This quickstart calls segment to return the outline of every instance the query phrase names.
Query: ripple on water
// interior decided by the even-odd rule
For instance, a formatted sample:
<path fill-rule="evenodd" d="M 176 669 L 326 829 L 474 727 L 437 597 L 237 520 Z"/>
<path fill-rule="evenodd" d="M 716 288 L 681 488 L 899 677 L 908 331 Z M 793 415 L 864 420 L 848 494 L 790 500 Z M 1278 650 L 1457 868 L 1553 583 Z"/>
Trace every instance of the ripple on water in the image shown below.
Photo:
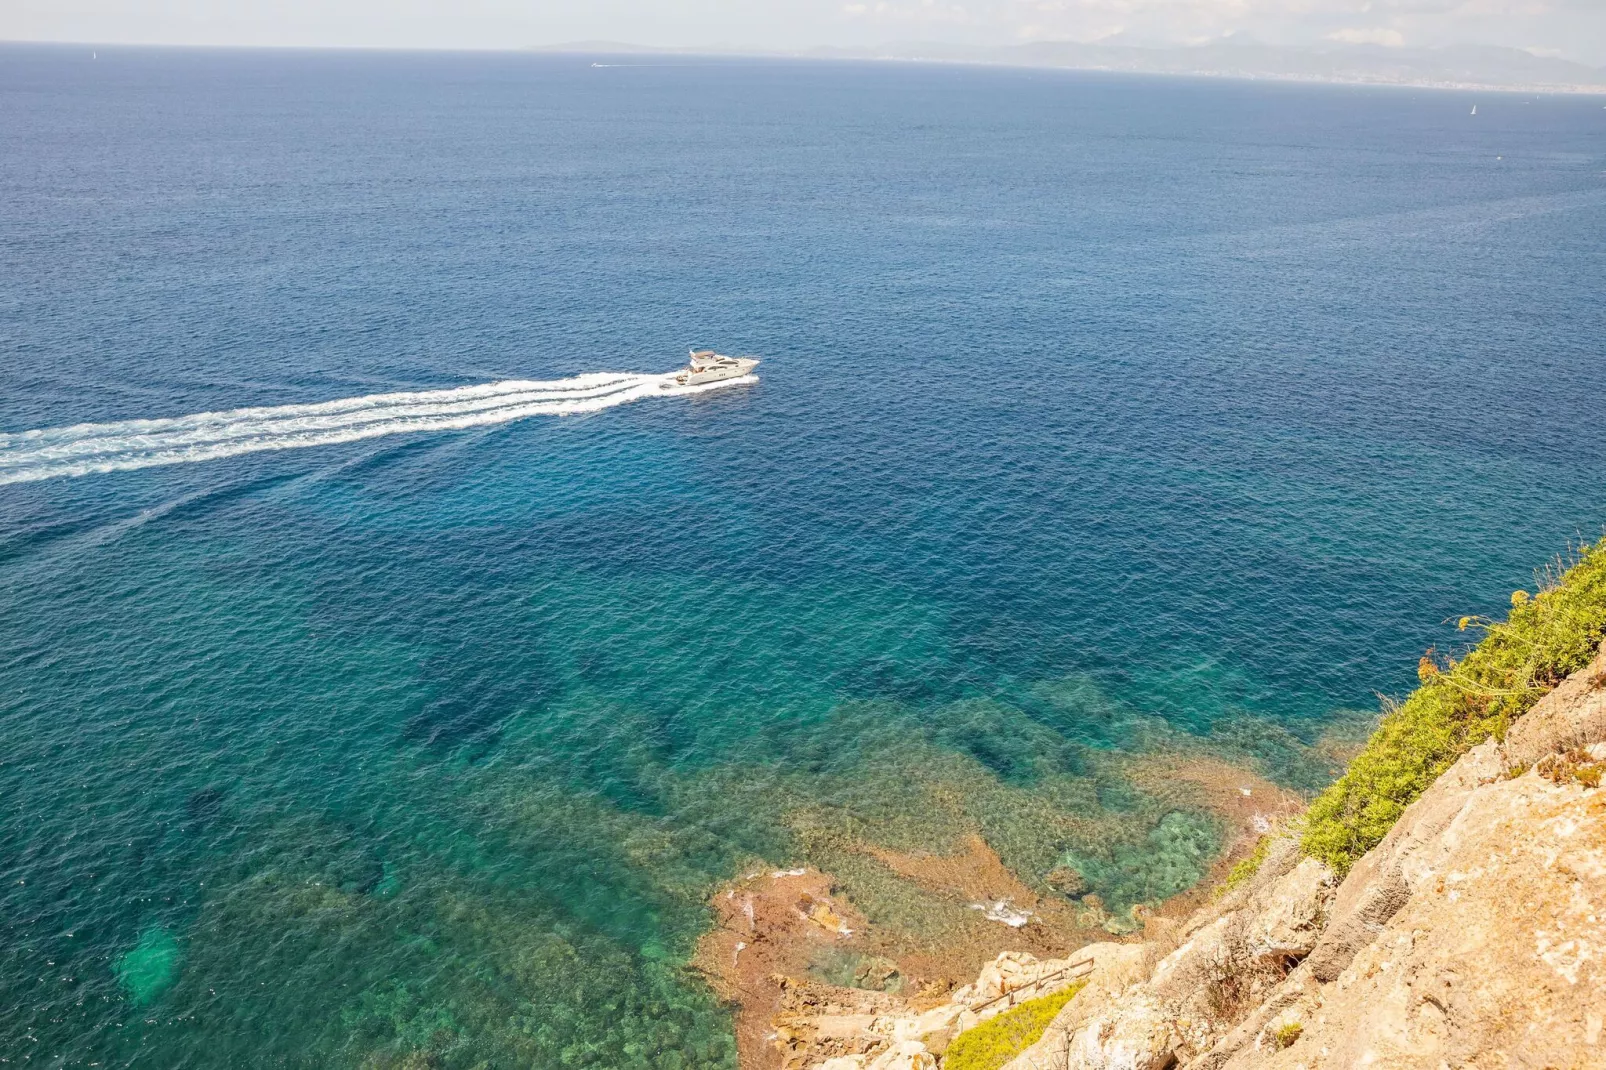
<path fill-rule="evenodd" d="M 1330 778 L 1336 755 L 1457 614 L 1495 609 L 1566 536 L 1606 516 L 1601 302 L 1598 112 L 1564 100 L 1448 126 L 1442 96 L 995 71 L 754 63 L 599 72 L 552 57 L 118 52 L 88 76 L 63 51 L 7 48 L 0 77 L 31 105 L 0 111 L 8 211 L 0 216 L 0 432 L 666 367 L 701 340 L 763 354 L 761 382 L 705 398 L 0 486 L 0 1007 L 0 1048 L 69 1066 L 711 1068 L 734 1062 L 731 1011 L 685 966 L 711 921 L 707 895 L 731 877 L 811 866 L 876 934 L 877 946 L 798 965 L 836 979 L 963 969 L 1005 937 L 1069 943 L 1193 882 L 1255 809 L 1233 803 L 1240 769 L 1303 791 Z M 1011 930 L 971 906 L 1005 898 L 1054 923 Z"/>

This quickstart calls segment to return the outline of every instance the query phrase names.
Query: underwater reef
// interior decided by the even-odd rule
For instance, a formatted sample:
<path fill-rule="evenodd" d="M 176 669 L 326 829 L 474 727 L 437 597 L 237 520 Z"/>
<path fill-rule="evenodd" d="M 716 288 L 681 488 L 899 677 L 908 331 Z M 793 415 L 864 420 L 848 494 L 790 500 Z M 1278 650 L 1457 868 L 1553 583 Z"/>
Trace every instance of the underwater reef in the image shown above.
<path fill-rule="evenodd" d="M 1370 1064 L 1431 1070 L 1447 1065 L 1592 1066 L 1606 1062 L 1606 793 L 1606 544 L 1580 546 L 1540 574 L 1539 592 L 1516 591 L 1505 620 L 1461 619 L 1481 640 L 1455 657 L 1429 652 L 1420 663 L 1421 686 L 1402 703 L 1392 704 L 1347 771 L 1304 812 L 1285 817 L 1225 874 L 1210 900 L 1184 916 L 1147 915 L 1139 937 L 1088 944 L 1055 961 L 1006 951 L 969 986 L 948 997 L 868 998 L 817 986 L 777 1020 L 779 1065 L 800 1070 L 1193 1070 L 1329 1070 Z"/>

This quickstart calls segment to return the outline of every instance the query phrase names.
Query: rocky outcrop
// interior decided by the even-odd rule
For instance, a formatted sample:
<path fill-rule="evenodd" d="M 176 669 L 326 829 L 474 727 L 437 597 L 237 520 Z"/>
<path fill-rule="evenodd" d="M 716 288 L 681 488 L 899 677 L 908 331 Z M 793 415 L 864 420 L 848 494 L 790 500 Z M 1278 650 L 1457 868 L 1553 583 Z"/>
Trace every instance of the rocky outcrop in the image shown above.
<path fill-rule="evenodd" d="M 856 994 L 828 986 L 789 982 L 794 994 L 775 1022 L 776 1042 L 787 1055 L 785 1065 L 830 1070 L 920 1070 L 937 1067 L 937 1057 L 955 1035 L 1005 1011 L 1024 1000 L 1049 995 L 1094 976 L 1131 978 L 1132 969 L 1145 953 L 1140 945 L 1101 943 L 1082 948 L 1070 959 L 1039 960 L 1027 953 L 1005 952 L 983 969 L 974 983 L 961 987 L 939 1001 L 898 1001 L 884 996 L 874 1003 Z M 858 1001 L 857 1010 L 844 1013 L 846 1000 Z"/>
<path fill-rule="evenodd" d="M 1487 1065 L 1549 1067 L 1605 1066 L 1606 957 L 1606 792 L 1577 783 L 1555 784 L 1534 772 L 1475 789 L 1439 835 L 1400 860 L 1399 878 L 1410 892 L 1406 900 L 1331 984 L 1318 986 L 1289 1013 L 1285 1029 L 1299 1031 L 1285 1052 L 1251 1046 L 1231 1066 L 1352 1067 L 1380 1061 L 1395 1066 Z M 1595 746 L 1590 758 L 1606 760 L 1606 746 Z"/>
<path fill-rule="evenodd" d="M 929 1052 L 924 1044 L 918 1041 L 899 1041 L 889 1044 L 885 1050 L 874 1056 L 859 1055 L 835 1057 L 819 1064 L 820 1070 L 937 1070 L 938 1059 Z"/>
<path fill-rule="evenodd" d="M 1454 1067 L 1606 1068 L 1606 647 L 1593 662 L 1546 696 L 1499 741 L 1489 740 L 1466 754 L 1405 811 L 1395 826 L 1340 882 L 1322 862 L 1303 857 L 1291 835 L 1271 843 L 1257 874 L 1179 924 L 1150 922 L 1147 943 L 1093 943 L 1064 960 L 1041 961 L 1020 952 L 1002 954 L 971 984 L 926 1005 L 865 993 L 856 1013 L 812 996 L 792 1000 L 796 1012 L 775 1022 L 790 1066 L 835 1070 L 936 1070 L 952 1038 L 1017 1002 L 1077 981 L 1085 984 L 1036 1042 L 1005 1070 L 1341 1070 L 1366 1066 L 1429 1070 Z"/>
<path fill-rule="evenodd" d="M 1163 1070 L 1181 1063 L 1222 1064 L 1225 1054 L 1214 1054 L 1224 1036 L 1255 1007 L 1267 1001 L 1286 983 L 1292 964 L 1305 957 L 1319 940 L 1336 884 L 1327 868 L 1314 860 L 1301 860 L 1291 841 L 1282 841 L 1272 850 L 1253 881 L 1197 914 L 1173 937 L 1176 946 L 1144 945 L 1153 968 L 1121 987 L 1108 985 L 1090 999 L 1078 994 L 1034 1047 L 1011 1064 L 1012 1070 L 1043 1070 L 1048 1067 L 1083 1070 Z"/>
<path fill-rule="evenodd" d="M 1333 881 L 1331 872 L 1320 862 L 1307 857 L 1273 887 L 1265 905 L 1245 926 L 1245 953 L 1258 968 L 1297 962 L 1308 956 L 1317 944 L 1322 933 Z"/>
<path fill-rule="evenodd" d="M 1292 839 L 1273 846 L 1256 877 L 1195 915 L 1167 942 L 1146 944 L 1146 969 L 1104 976 L 1068 1003 L 1041 1039 L 1007 1070 L 1213 1070 L 1488 1067 L 1606 1068 L 1606 789 L 1606 648 L 1595 661 L 1547 696 L 1500 741 L 1490 740 L 1464 756 L 1409 808 L 1383 842 L 1361 859 L 1340 884 L 1319 861 L 1300 858 Z"/>

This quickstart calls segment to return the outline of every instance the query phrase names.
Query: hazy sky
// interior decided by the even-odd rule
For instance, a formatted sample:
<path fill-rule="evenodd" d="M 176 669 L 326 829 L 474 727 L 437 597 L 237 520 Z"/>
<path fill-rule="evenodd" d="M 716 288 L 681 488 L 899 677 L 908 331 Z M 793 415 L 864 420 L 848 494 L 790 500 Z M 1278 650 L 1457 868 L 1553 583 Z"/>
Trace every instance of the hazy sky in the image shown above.
<path fill-rule="evenodd" d="M 167 43 L 480 48 L 510 48 L 592 39 L 663 45 L 717 44 L 777 48 L 929 41 L 993 44 L 1045 39 L 1163 45 L 1199 42 L 1236 32 L 1273 45 L 1344 41 L 1423 47 L 1465 43 L 1509 45 L 1597 64 L 1606 63 L 1606 0 L 595 0 L 561 3 L 550 0 L 0 0 L 0 39 Z"/>

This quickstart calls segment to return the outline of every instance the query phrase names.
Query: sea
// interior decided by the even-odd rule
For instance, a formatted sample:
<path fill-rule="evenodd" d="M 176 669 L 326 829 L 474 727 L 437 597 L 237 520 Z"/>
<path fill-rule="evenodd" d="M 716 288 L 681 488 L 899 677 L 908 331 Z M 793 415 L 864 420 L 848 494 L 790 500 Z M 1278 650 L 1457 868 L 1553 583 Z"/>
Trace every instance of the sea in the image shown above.
<path fill-rule="evenodd" d="M 819 865 L 872 921 L 929 942 L 945 905 L 870 874 L 861 847 L 944 855 L 978 832 L 1029 887 L 1070 865 L 1115 918 L 1198 882 L 1230 838 L 1217 816 L 1130 775 L 1144 761 L 1204 755 L 1309 794 L 1321 788 L 1429 647 L 1455 652 L 1459 614 L 1493 614 L 1606 519 L 1606 99 L 916 64 L 593 55 L 191 50 L 11 45 L 0 48 L 0 1063 L 57 1068 L 732 1068 L 732 1014 L 689 963 L 720 883 L 757 868 Z M 696 345 L 762 358 L 755 381 L 681 393 L 656 386 Z"/>

